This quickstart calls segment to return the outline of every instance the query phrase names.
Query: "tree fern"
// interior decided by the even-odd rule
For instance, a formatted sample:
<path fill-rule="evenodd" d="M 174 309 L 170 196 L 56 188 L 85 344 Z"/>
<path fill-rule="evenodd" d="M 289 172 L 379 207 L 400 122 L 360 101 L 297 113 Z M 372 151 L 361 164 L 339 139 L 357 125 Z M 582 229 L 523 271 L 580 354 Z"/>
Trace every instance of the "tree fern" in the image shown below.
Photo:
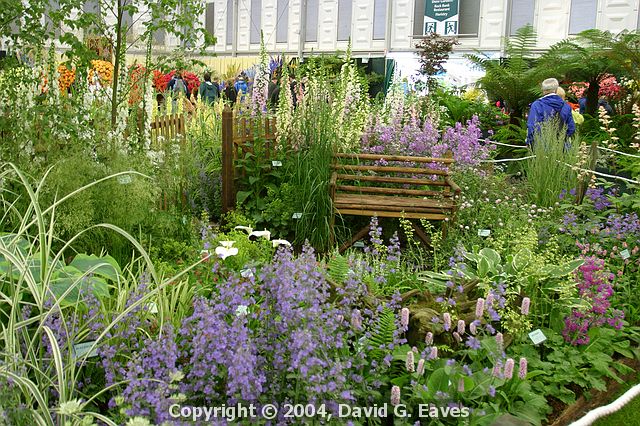
<path fill-rule="evenodd" d="M 536 34 L 531 24 L 519 29 L 514 36 L 505 40 L 505 51 L 507 58 L 502 62 L 477 55 L 465 55 L 467 59 L 485 72 L 485 76 L 479 80 L 480 86 L 486 91 L 490 98 L 503 99 L 511 110 L 511 116 L 513 120 L 521 118 L 531 102 L 537 98 L 537 89 L 540 79 L 540 71 L 537 67 L 533 66 L 534 60 L 533 48 L 536 42 Z"/>

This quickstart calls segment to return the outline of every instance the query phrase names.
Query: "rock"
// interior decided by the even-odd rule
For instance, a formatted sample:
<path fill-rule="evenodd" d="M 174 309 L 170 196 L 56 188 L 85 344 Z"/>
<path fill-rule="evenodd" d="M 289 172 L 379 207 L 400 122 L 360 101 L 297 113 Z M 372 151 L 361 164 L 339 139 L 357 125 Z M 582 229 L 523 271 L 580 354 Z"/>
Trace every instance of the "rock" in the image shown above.
<path fill-rule="evenodd" d="M 410 346 L 418 346 L 419 343 L 424 343 L 427 332 L 432 331 L 432 325 L 433 327 L 432 318 L 435 316 L 440 316 L 438 312 L 430 308 L 422 307 L 413 308 L 409 306 L 410 312 L 410 317 L 407 335 L 407 340 Z"/>

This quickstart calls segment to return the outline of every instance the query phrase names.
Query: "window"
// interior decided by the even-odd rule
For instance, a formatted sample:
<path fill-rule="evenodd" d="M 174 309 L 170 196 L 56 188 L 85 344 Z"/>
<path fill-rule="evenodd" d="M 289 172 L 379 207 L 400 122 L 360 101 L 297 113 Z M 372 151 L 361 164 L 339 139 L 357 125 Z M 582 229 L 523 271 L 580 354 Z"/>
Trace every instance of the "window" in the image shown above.
<path fill-rule="evenodd" d="M 424 18 L 426 10 L 426 0 L 415 0 L 414 17 L 414 35 L 424 35 Z"/>
<path fill-rule="evenodd" d="M 59 5 L 58 0 L 49 0 L 47 8 L 45 14 L 45 19 L 47 31 L 53 31 L 56 38 L 59 37 L 61 32 L 60 27 L 60 23 L 55 24 L 55 29 L 53 20 L 50 16 L 50 13 L 59 10 L 60 6 Z"/>
<path fill-rule="evenodd" d="M 261 30 L 261 20 L 262 4 L 262 0 L 251 0 L 250 23 L 250 44 L 260 44 L 261 35 L 260 37 Z"/>
<path fill-rule="evenodd" d="M 376 40 L 385 39 L 386 35 L 387 4 L 387 0 L 375 0 L 374 3 L 373 35 L 373 39 Z"/>
<path fill-rule="evenodd" d="M 305 41 L 310 42 L 316 42 L 318 34 L 318 24 L 319 4 L 319 0 L 307 0 L 306 19 L 306 28 Z"/>
<path fill-rule="evenodd" d="M 514 35 L 518 29 L 528 24 L 533 24 L 535 9 L 535 0 L 511 0 L 511 8 L 510 35 Z"/>
<path fill-rule="evenodd" d="M 569 26 L 569 34 L 576 34 L 585 30 L 595 28 L 596 24 L 597 8 L 598 0 L 573 0 L 571 3 L 570 19 Z"/>
<path fill-rule="evenodd" d="M 215 35 L 215 3 L 206 3 L 205 22 L 205 28 L 207 32 L 211 35 Z"/>
<path fill-rule="evenodd" d="M 233 4 L 233 0 L 227 0 L 226 13 L 227 18 L 226 27 L 226 44 L 229 45 L 233 44 L 234 32 L 234 27 Z"/>
<path fill-rule="evenodd" d="M 286 43 L 288 40 L 288 27 L 289 5 L 289 0 L 277 0 L 277 17 L 276 40 L 277 43 Z"/>
<path fill-rule="evenodd" d="M 479 23 L 480 17 L 480 0 L 460 0 L 459 7 L 459 34 L 462 36 L 478 36 Z"/>
<path fill-rule="evenodd" d="M 338 16 L 337 41 L 346 41 L 350 39 L 351 33 L 352 11 L 353 7 L 352 0 L 338 0 Z"/>

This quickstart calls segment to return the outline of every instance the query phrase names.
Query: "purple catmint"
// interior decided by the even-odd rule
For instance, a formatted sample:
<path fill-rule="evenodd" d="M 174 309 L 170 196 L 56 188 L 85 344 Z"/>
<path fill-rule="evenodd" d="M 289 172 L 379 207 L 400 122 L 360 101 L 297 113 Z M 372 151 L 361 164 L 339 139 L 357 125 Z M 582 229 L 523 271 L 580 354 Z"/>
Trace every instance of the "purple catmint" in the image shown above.
<path fill-rule="evenodd" d="M 495 335 L 495 340 L 497 344 L 498 348 L 498 349 L 501 353 L 504 349 L 504 341 L 503 334 L 499 332 Z"/>
<path fill-rule="evenodd" d="M 495 397 L 496 392 L 496 388 L 493 386 L 489 386 L 488 393 L 491 398 Z"/>
<path fill-rule="evenodd" d="M 391 405 L 396 406 L 400 404 L 401 393 L 400 388 L 399 386 L 394 385 L 391 390 L 391 394 L 390 401 Z"/>
<path fill-rule="evenodd" d="M 457 327 L 457 332 L 461 335 L 465 333 L 466 327 L 465 321 L 461 319 L 462 320 L 458 320 Z"/>
<path fill-rule="evenodd" d="M 433 343 L 433 333 L 431 332 L 427 332 L 425 338 L 425 343 L 427 346 L 431 346 Z"/>
<path fill-rule="evenodd" d="M 424 375 L 425 361 L 422 357 L 418 362 L 417 368 L 416 369 L 416 373 L 420 376 Z"/>
<path fill-rule="evenodd" d="M 480 318 L 483 316 L 484 310 L 485 300 L 481 298 L 478 298 L 476 304 L 475 314 L 476 318 Z"/>
<path fill-rule="evenodd" d="M 415 370 L 414 356 L 414 352 L 412 351 L 408 351 L 406 355 L 406 363 L 405 361 L 406 368 L 409 373 L 413 373 Z"/>
<path fill-rule="evenodd" d="M 444 313 L 443 316 L 443 326 L 445 331 L 449 331 L 451 328 L 451 317 L 449 313 Z"/>
<path fill-rule="evenodd" d="M 405 328 L 405 331 L 408 327 L 409 321 L 409 309 L 407 308 L 402 308 L 401 313 L 401 324 L 404 330 Z"/>
<path fill-rule="evenodd" d="M 526 378 L 528 365 L 527 360 L 525 357 L 521 357 L 519 361 L 519 377 L 522 381 Z"/>
<path fill-rule="evenodd" d="M 521 311 L 522 315 L 526 315 L 525 316 L 529 314 L 530 302 L 530 301 L 529 297 L 524 297 L 521 304 Z"/>
<path fill-rule="evenodd" d="M 515 364 L 513 359 L 512 358 L 508 358 L 505 363 L 504 374 L 506 380 L 510 380 L 511 379 L 513 375 L 514 365 Z"/>

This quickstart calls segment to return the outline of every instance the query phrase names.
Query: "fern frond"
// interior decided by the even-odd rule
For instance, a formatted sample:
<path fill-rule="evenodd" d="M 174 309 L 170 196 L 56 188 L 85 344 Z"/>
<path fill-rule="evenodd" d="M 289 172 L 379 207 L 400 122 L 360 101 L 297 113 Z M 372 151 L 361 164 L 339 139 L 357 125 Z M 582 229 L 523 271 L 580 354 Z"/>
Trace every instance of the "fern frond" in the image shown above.
<path fill-rule="evenodd" d="M 367 341 L 367 346 L 371 346 L 372 350 L 367 354 L 368 358 L 380 361 L 388 354 L 388 346 L 394 342 L 394 333 L 396 329 L 395 320 L 395 315 L 393 311 L 387 308 L 385 308 L 378 318 L 373 330 L 371 332 L 371 336 Z"/>
<path fill-rule="evenodd" d="M 337 254 L 331 258 L 328 263 L 328 272 L 329 276 L 335 283 L 339 284 L 343 284 L 346 278 L 349 271 L 349 264 L 347 259 L 343 255 Z"/>

